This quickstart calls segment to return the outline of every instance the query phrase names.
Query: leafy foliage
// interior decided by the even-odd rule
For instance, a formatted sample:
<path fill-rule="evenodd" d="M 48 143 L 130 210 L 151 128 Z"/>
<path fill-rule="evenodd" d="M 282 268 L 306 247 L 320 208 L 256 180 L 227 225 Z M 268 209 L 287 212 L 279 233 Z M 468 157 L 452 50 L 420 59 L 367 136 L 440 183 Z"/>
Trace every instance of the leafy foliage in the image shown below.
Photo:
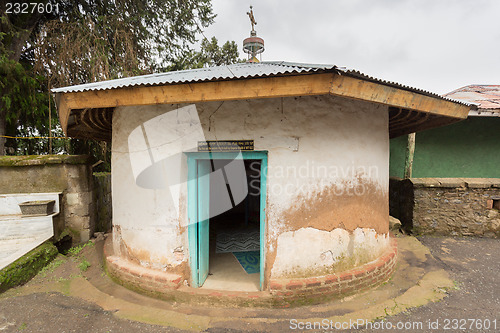
<path fill-rule="evenodd" d="M 209 0 L 157 0 L 147 1 L 133 0 L 105 1 L 77 0 L 77 6 L 68 9 L 56 20 L 49 21 L 43 25 L 33 39 L 33 61 L 37 70 L 47 72 L 52 86 L 85 83 L 147 73 L 166 67 L 187 51 L 191 51 L 199 32 L 213 22 L 215 16 Z"/>
<path fill-rule="evenodd" d="M 200 51 L 188 51 L 181 57 L 174 61 L 174 62 L 167 70 L 180 70 L 225 65 L 246 61 L 243 59 L 239 59 L 238 48 L 234 41 L 227 41 L 221 46 L 219 46 L 216 37 L 212 37 L 211 39 L 203 38 Z"/>
<path fill-rule="evenodd" d="M 34 74 L 30 65 L 22 58 L 20 62 L 7 58 L 7 51 L 0 54 L 0 92 L 1 90 L 0 102 L 2 110 L 0 113 L 3 117 L 5 124 L 6 133 L 12 136 L 48 136 L 49 132 L 48 113 L 52 111 L 52 129 L 57 125 L 57 115 L 54 108 L 49 111 L 49 98 L 46 87 L 46 80 L 43 76 Z M 11 147 L 17 147 L 17 154 L 28 154 L 36 152 L 44 152 L 47 143 L 39 140 L 29 140 L 18 142 L 8 138 L 7 145 Z M 11 148 L 12 153 L 16 152 L 15 148 Z"/>
<path fill-rule="evenodd" d="M 8 14 L 3 11 L 0 18 L 0 124 L 0 135 L 25 136 L 63 136 L 49 92 L 52 87 L 86 83 L 160 71 L 217 65 L 239 61 L 235 42 L 227 42 L 220 47 L 216 39 L 204 39 L 201 44 L 202 51 L 195 51 L 194 47 L 198 34 L 215 20 L 210 0 L 152 0 L 148 1 L 134 0 L 39 0 L 38 3 L 49 3 L 60 11 L 20 14 Z M 52 152 L 85 153 L 95 156 L 95 160 L 103 160 L 102 169 L 109 170 L 109 146 L 105 143 L 98 143 L 91 140 L 53 140 Z M 38 154 L 48 152 L 46 139 L 36 140 L 7 140 L 11 154 Z M 3 154 L 3 141 L 0 136 L 0 155 Z M 7 1 L 0 0 L 3 10 Z M 49 125 L 49 113 L 52 120 Z"/>

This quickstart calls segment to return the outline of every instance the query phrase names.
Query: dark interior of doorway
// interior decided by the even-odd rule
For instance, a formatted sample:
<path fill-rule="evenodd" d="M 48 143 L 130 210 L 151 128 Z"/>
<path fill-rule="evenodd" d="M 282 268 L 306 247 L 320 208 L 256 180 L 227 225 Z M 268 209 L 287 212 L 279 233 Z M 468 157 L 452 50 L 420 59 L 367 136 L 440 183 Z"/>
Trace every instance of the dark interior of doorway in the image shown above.
<path fill-rule="evenodd" d="M 225 238 L 229 235 L 233 235 L 238 240 L 231 249 L 242 249 L 244 253 L 243 257 L 250 252 L 252 252 L 252 258 L 256 256 L 260 259 L 260 196 L 261 180 L 260 178 L 261 160 L 244 160 L 248 193 L 244 200 L 237 204 L 231 209 L 219 215 L 210 218 L 209 245 L 210 243 L 209 258 L 209 275 L 204 285 L 212 289 L 251 291 L 255 291 L 259 290 L 260 278 L 259 272 L 249 273 L 242 266 L 246 264 L 238 261 L 237 256 L 242 257 L 241 251 L 226 251 L 220 252 L 221 248 L 217 249 L 217 238 Z M 211 192 L 210 200 L 214 199 Z M 247 270 L 252 271 L 247 265 Z"/>

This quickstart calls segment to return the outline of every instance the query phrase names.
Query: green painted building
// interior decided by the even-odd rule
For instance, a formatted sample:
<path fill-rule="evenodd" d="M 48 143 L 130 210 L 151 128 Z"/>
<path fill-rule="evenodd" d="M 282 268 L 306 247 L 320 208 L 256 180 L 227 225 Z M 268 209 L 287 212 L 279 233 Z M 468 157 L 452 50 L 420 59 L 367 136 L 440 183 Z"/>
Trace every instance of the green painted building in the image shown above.
<path fill-rule="evenodd" d="M 473 178 L 500 178 L 500 85 L 474 85 L 460 88 L 444 96 L 478 104 L 478 110 L 470 111 L 468 119 L 450 125 L 420 132 L 415 135 L 415 144 L 411 177 L 417 178 L 434 177 L 452 178 L 456 177 Z M 395 138 L 390 140 L 390 176 L 404 178 L 405 164 L 407 153 L 408 135 Z"/>

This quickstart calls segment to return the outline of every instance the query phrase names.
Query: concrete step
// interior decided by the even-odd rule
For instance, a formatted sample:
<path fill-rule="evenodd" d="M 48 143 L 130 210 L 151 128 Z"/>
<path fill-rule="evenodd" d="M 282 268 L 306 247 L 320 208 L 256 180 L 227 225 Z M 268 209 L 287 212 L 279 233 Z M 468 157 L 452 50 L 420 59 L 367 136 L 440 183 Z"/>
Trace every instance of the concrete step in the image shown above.
<path fill-rule="evenodd" d="M 0 269 L 2 269 L 53 236 L 53 225 L 52 216 L 44 216 L 23 218 L 19 216 L 1 216 L 0 221 Z"/>

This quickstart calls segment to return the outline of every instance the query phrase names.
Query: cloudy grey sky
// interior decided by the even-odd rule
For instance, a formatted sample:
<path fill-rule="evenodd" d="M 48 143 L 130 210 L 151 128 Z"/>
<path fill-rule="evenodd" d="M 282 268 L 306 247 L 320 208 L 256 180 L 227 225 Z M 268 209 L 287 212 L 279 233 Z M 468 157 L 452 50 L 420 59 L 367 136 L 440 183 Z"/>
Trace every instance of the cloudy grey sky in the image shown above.
<path fill-rule="evenodd" d="M 266 49 L 262 56 L 262 60 L 281 60 L 295 62 L 333 64 L 359 70 L 369 75 L 442 94 L 469 84 L 500 84 L 500 1 L 495 0 L 300 0 L 274 1 L 270 0 L 212 0 L 214 11 L 217 15 L 216 22 L 204 32 L 207 37 L 216 36 L 219 41 L 233 40 L 237 42 L 242 56 L 242 40 L 248 36 L 251 29 L 246 13 L 253 4 L 257 34 L 264 39 Z"/>

